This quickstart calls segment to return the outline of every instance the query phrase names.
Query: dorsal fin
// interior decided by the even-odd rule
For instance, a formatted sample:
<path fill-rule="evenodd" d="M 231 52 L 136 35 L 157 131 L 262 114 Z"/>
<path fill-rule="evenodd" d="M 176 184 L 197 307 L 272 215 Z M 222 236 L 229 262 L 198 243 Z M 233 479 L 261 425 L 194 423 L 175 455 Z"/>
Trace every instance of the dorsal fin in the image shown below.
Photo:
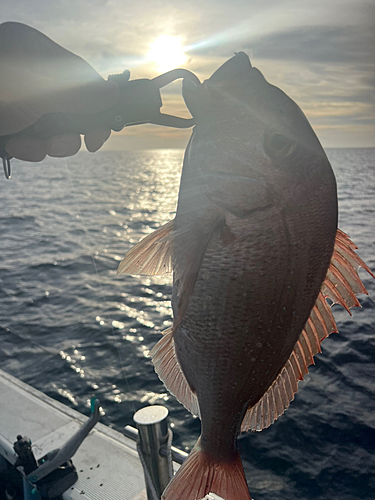
<path fill-rule="evenodd" d="M 263 396 L 255 405 L 247 410 L 242 423 L 241 432 L 245 432 L 249 430 L 259 431 L 270 426 L 288 407 L 298 389 L 298 381 L 303 380 L 303 376 L 308 373 L 307 367 L 314 362 L 313 356 L 321 351 L 320 344 L 328 335 L 337 331 L 337 327 L 326 298 L 345 307 L 349 311 L 350 307 L 360 306 L 355 294 L 367 292 L 358 274 L 358 268 L 362 266 L 374 279 L 375 276 L 355 252 L 356 246 L 344 232 L 337 230 L 334 250 L 326 277 L 314 307 L 289 358 L 279 374 Z"/>
<path fill-rule="evenodd" d="M 190 387 L 181 369 L 176 356 L 172 328 L 169 328 L 163 332 L 163 336 L 151 351 L 151 355 L 155 370 L 161 380 L 172 394 L 194 415 L 200 416 L 199 406 L 197 397 Z"/>
<path fill-rule="evenodd" d="M 165 275 L 172 273 L 172 254 L 173 240 L 172 236 L 174 225 L 174 220 L 172 220 L 144 238 L 128 252 L 123 260 L 118 267 L 117 274 L 150 275 Z"/>

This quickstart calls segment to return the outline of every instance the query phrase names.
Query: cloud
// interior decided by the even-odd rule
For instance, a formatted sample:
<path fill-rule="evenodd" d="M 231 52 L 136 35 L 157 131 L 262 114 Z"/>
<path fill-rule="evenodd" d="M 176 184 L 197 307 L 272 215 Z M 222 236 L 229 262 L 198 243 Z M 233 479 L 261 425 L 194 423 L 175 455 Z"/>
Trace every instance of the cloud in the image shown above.
<path fill-rule="evenodd" d="M 372 63 L 375 58 L 375 34 L 374 27 L 365 26 L 360 30 L 353 26 L 304 26 L 306 27 L 295 28 L 262 36 L 248 44 L 247 48 L 252 50 L 254 57 L 262 59 L 297 60 L 302 61 L 307 64 L 311 62 L 318 63 L 347 63 L 351 64 Z"/>
<path fill-rule="evenodd" d="M 374 144 L 375 118 L 375 95 L 374 91 L 375 75 L 374 67 L 375 31 L 371 18 L 359 25 L 337 24 L 332 23 L 323 25 L 291 27 L 258 36 L 246 44 L 247 51 L 251 51 L 253 63 L 263 72 L 268 80 L 281 88 L 300 105 L 324 144 L 328 146 L 338 146 L 340 134 L 343 142 L 351 145 L 360 144 L 361 146 Z"/>
<path fill-rule="evenodd" d="M 185 67 L 197 73 L 201 80 L 206 78 L 236 51 L 245 50 L 270 82 L 280 87 L 298 103 L 329 145 L 340 145 L 337 141 L 341 134 L 343 144 L 357 144 L 359 125 L 371 145 L 373 129 L 368 125 L 375 115 L 373 92 L 375 74 L 372 68 L 375 53 L 373 0 L 268 0 L 264 2 L 257 0 L 189 0 L 140 0 L 133 2 L 122 0 L 66 0 L 61 3 L 48 0 L 13 0 L 2 5 L 2 21 L 13 20 L 26 23 L 40 30 L 60 44 L 84 58 L 104 76 L 130 69 L 134 78 L 150 78 L 156 75 L 158 69 L 146 60 L 149 44 L 162 33 L 180 36 L 188 49 L 188 60 Z M 127 133 L 128 146 L 134 141 L 153 148 L 159 139 L 164 146 L 182 145 L 185 132 L 174 134 L 169 129 L 160 137 L 156 129 L 139 128 L 136 135 Z M 173 86 L 164 92 L 169 111 L 179 115 L 184 111 L 179 88 Z M 116 135 L 117 144 L 121 143 L 121 135 Z"/>

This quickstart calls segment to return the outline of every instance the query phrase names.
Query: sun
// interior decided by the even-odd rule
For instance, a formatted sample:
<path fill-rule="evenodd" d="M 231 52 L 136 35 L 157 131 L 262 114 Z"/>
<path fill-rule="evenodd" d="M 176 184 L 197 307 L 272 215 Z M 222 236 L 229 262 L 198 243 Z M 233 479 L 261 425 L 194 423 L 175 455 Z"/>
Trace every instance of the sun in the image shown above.
<path fill-rule="evenodd" d="M 180 38 L 178 37 L 167 35 L 161 35 L 151 43 L 148 55 L 148 59 L 156 63 L 159 71 L 165 72 L 175 68 L 185 63 L 187 58 L 184 53 L 184 50 Z"/>

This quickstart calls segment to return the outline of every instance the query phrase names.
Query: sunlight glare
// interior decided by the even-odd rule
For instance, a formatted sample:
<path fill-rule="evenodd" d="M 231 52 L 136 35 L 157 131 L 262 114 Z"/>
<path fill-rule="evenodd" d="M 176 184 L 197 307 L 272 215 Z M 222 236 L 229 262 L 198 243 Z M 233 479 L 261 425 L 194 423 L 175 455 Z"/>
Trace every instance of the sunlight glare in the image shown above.
<path fill-rule="evenodd" d="M 149 60 L 156 63 L 160 72 L 165 72 L 178 67 L 186 62 L 187 58 L 184 53 L 184 49 L 181 43 L 181 39 L 178 37 L 167 35 L 161 35 L 151 43 L 148 55 Z"/>

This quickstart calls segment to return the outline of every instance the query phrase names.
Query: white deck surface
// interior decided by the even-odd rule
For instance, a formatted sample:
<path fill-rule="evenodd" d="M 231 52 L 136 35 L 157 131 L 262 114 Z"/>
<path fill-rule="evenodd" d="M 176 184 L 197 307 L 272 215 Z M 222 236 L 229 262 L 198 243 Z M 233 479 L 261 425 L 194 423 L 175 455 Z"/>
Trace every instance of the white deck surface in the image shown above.
<path fill-rule="evenodd" d="M 79 478 L 72 488 L 64 494 L 64 500 L 146 500 L 142 466 L 139 461 L 134 442 L 120 433 L 98 423 L 86 438 L 73 458 L 73 462 L 77 469 Z M 34 454 L 38 460 L 48 452 L 61 446 L 78 428 L 88 418 L 52 399 L 3 371 L 0 369 L 0 453 L 13 464 L 16 458 L 12 447 L 18 434 L 29 437 L 32 441 Z"/>

